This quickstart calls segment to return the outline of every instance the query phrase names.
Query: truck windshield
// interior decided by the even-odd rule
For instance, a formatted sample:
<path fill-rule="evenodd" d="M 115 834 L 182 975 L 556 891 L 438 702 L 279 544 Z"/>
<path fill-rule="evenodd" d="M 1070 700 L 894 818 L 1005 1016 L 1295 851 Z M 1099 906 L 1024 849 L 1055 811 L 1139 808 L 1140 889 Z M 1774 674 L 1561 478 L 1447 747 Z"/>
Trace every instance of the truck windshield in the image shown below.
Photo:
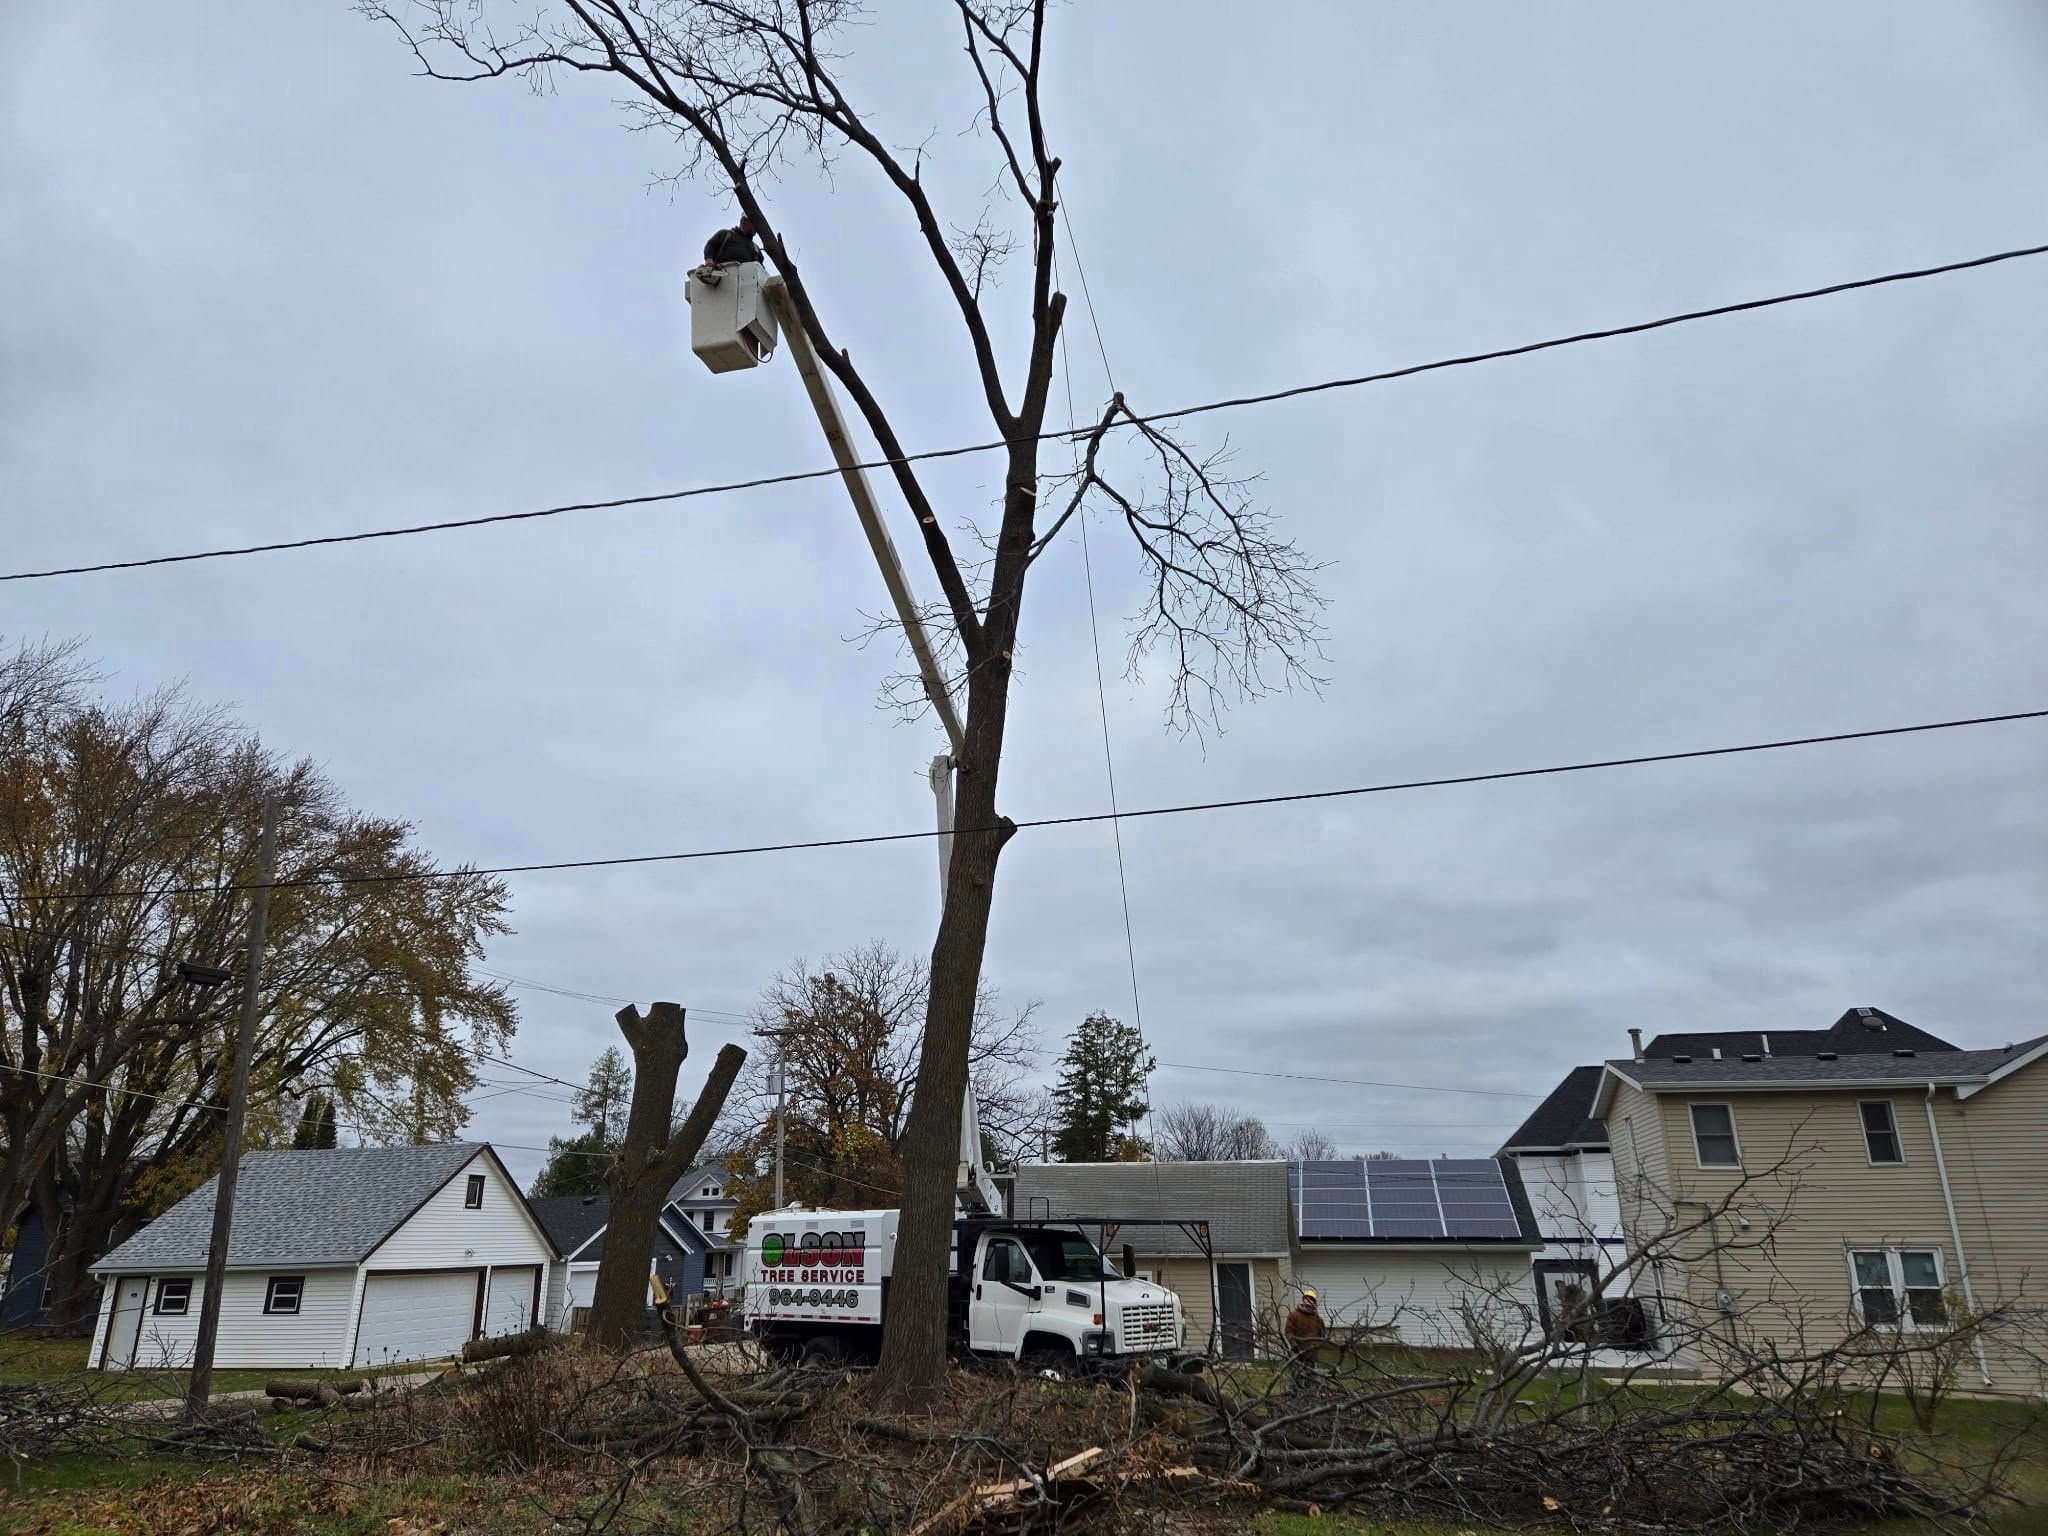
<path fill-rule="evenodd" d="M 1094 1282 L 1121 1278 L 1117 1268 L 1080 1234 L 1040 1230 L 1014 1234 L 1025 1247 L 1042 1279 L 1055 1282 Z"/>

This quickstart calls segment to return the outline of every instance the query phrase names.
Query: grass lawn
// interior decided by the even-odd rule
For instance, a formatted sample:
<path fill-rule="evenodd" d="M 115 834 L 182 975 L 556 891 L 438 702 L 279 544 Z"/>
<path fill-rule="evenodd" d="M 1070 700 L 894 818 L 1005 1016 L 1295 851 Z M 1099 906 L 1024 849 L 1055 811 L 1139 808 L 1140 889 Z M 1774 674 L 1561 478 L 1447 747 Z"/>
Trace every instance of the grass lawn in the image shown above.
<path fill-rule="evenodd" d="M 0 1338 L 0 1386 L 52 1381 L 86 1372 L 90 1340 L 79 1338 Z M 190 1373 L 171 1370 L 138 1371 L 95 1373 L 95 1385 L 113 1399 L 138 1401 L 183 1397 Z M 311 1379 L 362 1379 L 371 1373 L 360 1370 L 267 1370 L 221 1369 L 212 1373 L 213 1394 L 262 1389 L 267 1381 L 283 1375 Z"/>

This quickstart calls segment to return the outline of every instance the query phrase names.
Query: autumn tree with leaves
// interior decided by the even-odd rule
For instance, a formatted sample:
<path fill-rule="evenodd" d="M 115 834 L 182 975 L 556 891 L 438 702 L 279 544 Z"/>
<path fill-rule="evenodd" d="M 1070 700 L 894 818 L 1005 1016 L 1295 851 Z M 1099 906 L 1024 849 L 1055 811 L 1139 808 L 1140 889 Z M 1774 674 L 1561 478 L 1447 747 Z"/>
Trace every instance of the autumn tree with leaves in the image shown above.
<path fill-rule="evenodd" d="M 505 930 L 506 888 L 496 879 L 442 866 L 413 845 L 410 825 L 358 811 L 312 763 L 284 761 L 229 716 L 171 688 L 121 703 L 95 698 L 89 672 L 52 665 L 48 648 L 0 654 L 0 1070 L 0 1181 L 0 1211 L 32 1201 L 53 1233 L 66 1203 L 73 1213 L 51 1267 L 57 1316 L 77 1320 L 90 1310 L 89 1260 L 205 1180 L 217 1169 L 240 991 L 234 979 L 208 990 L 194 984 L 180 963 L 239 972 L 265 793 L 281 794 L 283 817 L 253 1060 L 247 1146 L 288 1146 L 297 1131 L 297 1102 L 313 1091 L 331 1100 L 337 1122 L 370 1141 L 444 1138 L 465 1124 L 476 1049 L 503 1051 L 517 1023 L 510 996 L 472 971 L 486 939 Z"/>
<path fill-rule="evenodd" d="M 881 105 L 863 101 L 848 54 L 862 36 L 863 9 L 852 0 L 360 0 L 359 9 L 396 33 L 423 74 L 448 81 L 520 80 L 539 91 L 587 75 L 622 99 L 634 127 L 668 134 L 679 150 L 678 175 L 698 175 L 750 219 L 793 317 L 868 432 L 909 510 L 939 602 L 930 610 L 951 692 L 964 704 L 964 740 L 954 755 L 956 821 L 945 901 L 932 951 L 924 1048 L 901 1151 L 906 1181 L 876 1400 L 889 1407 L 933 1404 L 942 1387 L 955 1157 L 999 858 L 1015 828 L 997 802 L 1013 679 L 1032 571 L 1074 518 L 1096 512 L 1124 529 L 1141 574 L 1127 660 L 1162 662 L 1169 718 L 1196 727 L 1229 699 L 1318 680 L 1322 634 L 1314 563 L 1285 537 L 1222 452 L 1202 451 L 1115 394 L 1080 431 L 1048 431 L 1067 298 L 1054 281 L 1062 164 L 1045 110 L 1046 0 L 955 0 L 926 12 L 962 62 L 949 99 L 941 83 Z M 896 324 L 889 303 L 831 317 L 794 254 L 821 248 L 814 231 L 787 230 L 769 200 L 795 160 L 829 172 L 844 195 L 868 185 L 919 230 L 930 278 L 959 325 L 957 362 L 1000 442 L 1000 498 L 978 521 L 945 514 L 905 445 L 920 433 L 891 413 L 887 382 L 865 371 L 843 343 L 839 322 Z M 951 168 L 915 145 L 941 141 L 929 114 L 953 117 L 977 163 Z M 1029 269 L 1007 289 L 1003 261 L 1014 250 Z M 907 272 L 896 293 L 914 303 L 921 288 Z M 920 375 L 948 367 L 936 354 L 920 361 Z"/>
<path fill-rule="evenodd" d="M 779 1054 L 785 1075 L 784 1199 L 820 1208 L 871 1207 L 889 1203 L 904 1182 L 901 1154 L 918 1080 L 929 984 L 926 962 L 874 940 L 813 965 L 799 959 L 768 983 L 755 1010 L 754 1035 L 761 1043 L 731 1102 L 736 1133 L 727 1164 L 737 1226 L 772 1203 L 776 1059 Z M 997 1160 L 1013 1160 L 1026 1144 L 1036 1095 L 1027 1081 L 1038 1055 L 1034 1004 L 1005 1013 L 993 988 L 984 985 L 977 1000 L 969 1068 L 986 1141 Z"/>

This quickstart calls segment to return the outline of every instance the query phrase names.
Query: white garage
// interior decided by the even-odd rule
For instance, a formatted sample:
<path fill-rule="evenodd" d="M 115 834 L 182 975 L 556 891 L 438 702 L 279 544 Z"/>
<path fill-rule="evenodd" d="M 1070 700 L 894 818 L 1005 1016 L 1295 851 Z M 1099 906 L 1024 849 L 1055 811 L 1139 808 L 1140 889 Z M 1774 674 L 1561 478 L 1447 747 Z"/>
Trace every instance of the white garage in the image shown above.
<path fill-rule="evenodd" d="M 482 1331 L 487 1337 L 520 1333 L 540 1325 L 542 1297 L 542 1265 L 493 1267 L 487 1277 L 488 1294 Z"/>
<path fill-rule="evenodd" d="M 352 1364 L 375 1368 L 403 1362 L 445 1358 L 457 1354 L 474 1335 L 478 1295 L 486 1277 L 481 1269 L 414 1273 L 374 1273 L 367 1277 L 362 1300 L 362 1319 Z"/>
<path fill-rule="evenodd" d="M 451 1357 L 479 1333 L 514 1333 L 533 1326 L 543 1303 L 545 1273 L 561 1256 L 495 1153 L 487 1145 L 447 1143 L 433 1146 L 254 1151 L 242 1158 L 215 1359 L 222 1368 L 362 1367 Z M 92 1267 L 105 1289 L 91 1359 L 101 1370 L 188 1362 L 201 1310 L 215 1187 L 211 1181 Z"/>

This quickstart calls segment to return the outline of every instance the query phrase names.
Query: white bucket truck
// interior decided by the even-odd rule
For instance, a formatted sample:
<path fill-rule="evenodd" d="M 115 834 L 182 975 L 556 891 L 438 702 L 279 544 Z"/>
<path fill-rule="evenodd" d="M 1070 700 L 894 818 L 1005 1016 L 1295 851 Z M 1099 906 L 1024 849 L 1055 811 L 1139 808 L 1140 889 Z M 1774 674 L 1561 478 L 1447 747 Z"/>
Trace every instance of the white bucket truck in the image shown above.
<path fill-rule="evenodd" d="M 1016 1220 L 995 1212 L 957 1218 L 948 1273 L 948 1336 L 954 1349 L 1057 1369 L 1178 1355 L 1184 1347 L 1185 1322 L 1178 1296 L 1161 1286 L 1124 1277 L 1079 1228 L 1061 1222 Z M 892 1209 L 826 1212 L 796 1208 L 762 1214 L 749 1222 L 743 1259 L 745 1327 L 777 1354 L 872 1360 L 877 1355 L 890 1295 L 899 1213 Z"/>

